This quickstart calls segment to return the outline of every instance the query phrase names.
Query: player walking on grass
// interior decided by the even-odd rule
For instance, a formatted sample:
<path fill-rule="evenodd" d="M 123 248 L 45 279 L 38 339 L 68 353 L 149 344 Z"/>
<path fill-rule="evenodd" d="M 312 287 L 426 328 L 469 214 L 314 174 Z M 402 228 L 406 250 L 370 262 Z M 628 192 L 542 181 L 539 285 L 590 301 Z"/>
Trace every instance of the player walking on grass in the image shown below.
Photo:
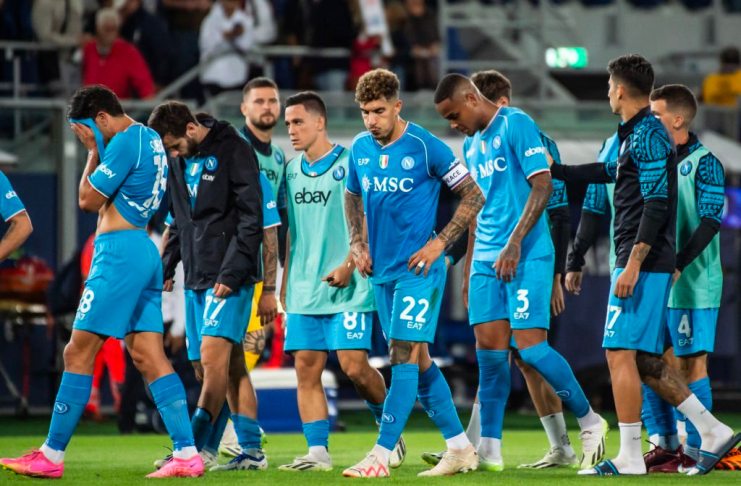
<path fill-rule="evenodd" d="M 243 452 L 226 465 L 216 466 L 210 470 L 265 469 L 268 463 L 262 451 L 260 430 L 256 419 L 257 401 L 245 364 L 242 346 L 255 283 L 260 280 L 259 258 L 263 232 L 263 201 L 258 168 L 251 148 L 230 124 L 210 119 L 197 120 L 186 105 L 173 101 L 157 106 L 150 117 L 149 125 L 157 131 L 174 161 L 170 189 L 172 221 L 169 230 L 169 238 L 163 255 L 165 290 L 171 289 L 175 267 L 182 259 L 187 293 L 186 324 L 195 328 L 188 336 L 199 336 L 199 343 L 188 342 L 190 358 L 200 357 L 200 366 L 194 361 L 197 374 L 203 383 L 197 409 L 191 419 L 196 448 L 201 452 L 211 435 L 220 415 L 230 413 Z M 200 346 L 200 356 L 190 352 L 194 346 Z"/>
<path fill-rule="evenodd" d="M 478 218 L 475 233 L 470 231 L 467 264 L 470 268 L 469 299 L 469 320 L 476 336 L 480 374 L 479 395 L 482 435 L 478 450 L 481 462 L 487 470 L 502 471 L 501 442 L 504 411 L 510 388 L 509 348 L 513 337 L 523 362 L 537 371 L 551 386 L 577 418 L 581 428 L 582 450 L 581 467 L 588 467 L 599 461 L 604 453 L 607 424 L 591 407 L 567 362 L 547 342 L 552 278 L 543 283 L 542 276 L 554 274 L 553 243 L 543 214 L 553 190 L 548 167 L 548 160 L 539 129 L 532 119 L 519 109 L 498 106 L 485 98 L 469 79 L 461 75 L 451 74 L 442 79 L 435 94 L 436 110 L 453 128 L 473 137 L 469 164 L 478 184 L 487 195 L 487 202 Z"/>
<path fill-rule="evenodd" d="M 449 388 L 441 372 L 428 355 L 427 343 L 433 343 L 445 284 L 446 268 L 442 253 L 445 247 L 463 233 L 483 205 L 483 195 L 465 168 L 446 145 L 419 126 L 400 119 L 399 81 L 393 73 L 377 68 L 362 76 L 355 91 L 367 131 L 355 137 L 350 156 L 345 207 L 350 233 L 351 249 L 356 267 L 363 277 L 370 276 L 380 320 L 389 345 L 392 376 L 390 389 L 385 401 L 379 437 L 376 446 L 360 463 L 345 470 L 343 475 L 353 477 L 389 477 L 389 458 L 399 439 L 417 398 L 444 436 L 448 449 L 438 466 L 419 474 L 425 476 L 448 475 L 467 472 L 478 468 L 478 458 L 458 418 Z M 445 182 L 462 200 L 452 219 L 438 235 L 433 232 L 441 181 Z M 368 242 L 364 238 L 364 213 L 367 224 Z"/>
<path fill-rule="evenodd" d="M 279 469 L 293 471 L 332 470 L 332 463 L 328 450 L 329 427 L 327 403 L 321 379 L 329 351 L 336 351 L 341 366 L 373 413 L 377 423 L 381 424 L 386 390 L 383 376 L 368 363 L 375 304 L 371 285 L 356 272 L 354 260 L 350 251 L 348 229 L 345 217 L 345 189 L 347 185 L 349 150 L 329 141 L 327 133 L 327 112 L 323 100 L 314 92 L 304 92 L 286 99 L 285 119 L 293 149 L 304 152 L 290 161 L 286 168 L 286 187 L 290 233 L 288 239 L 289 249 L 281 294 L 287 313 L 285 350 L 294 356 L 298 383 L 298 404 L 310 453 Z M 405 457 L 405 443 L 400 439 L 389 462 L 390 467 L 400 467 Z"/>
<path fill-rule="evenodd" d="M 640 55 L 627 55 L 611 61 L 608 67 L 610 75 L 608 95 L 613 112 L 624 120 L 618 128 L 620 148 L 616 162 L 590 164 L 574 167 L 564 165 L 551 167 L 552 174 L 558 179 L 597 183 L 615 182 L 615 238 L 617 259 L 608 306 L 603 345 L 607 352 L 621 434 L 621 449 L 617 458 L 602 462 L 592 469 L 579 473 L 598 475 L 646 474 L 646 467 L 641 452 L 641 380 L 662 398 L 675 407 L 696 426 L 702 441 L 700 462 L 689 474 L 703 474 L 710 471 L 720 459 L 736 445 L 741 437 L 716 419 L 686 385 L 680 374 L 662 361 L 667 306 L 676 260 L 677 191 L 676 156 L 671 139 L 662 123 L 650 112 L 649 99 L 654 80 L 653 67 Z"/>
<path fill-rule="evenodd" d="M 524 362 L 516 351 L 516 347 L 512 347 L 515 351 L 515 362 L 525 378 L 527 386 L 550 443 L 550 449 L 542 459 L 534 463 L 520 465 L 519 468 L 544 469 L 558 467 L 568 467 L 577 465 L 579 461 L 570 443 L 563 413 L 561 400 L 553 389 L 537 371 Z M 564 300 L 561 279 L 565 272 L 565 264 L 570 232 L 570 218 L 568 208 L 568 200 L 565 184 L 561 181 L 553 181 L 554 189 L 546 206 L 546 214 L 554 247 L 555 261 L 553 284 L 550 307 L 552 317 L 559 315 L 564 309 Z M 497 105 L 506 107 L 510 106 L 512 86 L 509 80 L 500 73 L 494 70 L 476 72 L 470 79 L 485 98 Z M 466 433 L 473 444 L 478 446 L 481 438 L 481 427 L 480 410 L 478 391 Z M 547 154 L 552 157 L 555 163 L 561 163 L 557 145 L 542 131 L 540 136 Z M 469 167 L 479 149 L 474 143 L 474 137 L 467 136 L 463 145 L 463 152 Z M 463 299 L 468 309 L 469 266 L 464 271 Z M 428 464 L 437 464 L 442 457 L 442 453 L 424 453 L 422 457 Z M 472 246 L 466 253 L 474 251 Z"/>
<path fill-rule="evenodd" d="M 90 396 L 95 357 L 108 336 L 125 340 L 134 363 L 147 381 L 155 403 L 173 440 L 173 458 L 165 467 L 147 477 L 176 477 L 199 476 L 203 474 L 203 463 L 196 449 L 189 421 L 184 387 L 165 356 L 162 336 L 163 324 L 161 308 L 162 266 L 158 251 L 147 235 L 145 227 L 158 208 L 165 191 L 167 176 L 167 158 L 160 138 L 155 131 L 137 123 L 126 115 L 114 93 L 101 85 L 79 89 L 69 102 L 68 118 L 75 133 L 89 152 L 79 189 L 79 206 L 86 212 L 99 212 L 95 251 L 90 274 L 77 311 L 70 342 L 64 350 L 65 369 L 55 403 L 48 437 L 41 449 L 17 459 L 1 459 L 1 465 L 23 475 L 46 478 L 59 478 L 63 475 L 65 450 Z"/>

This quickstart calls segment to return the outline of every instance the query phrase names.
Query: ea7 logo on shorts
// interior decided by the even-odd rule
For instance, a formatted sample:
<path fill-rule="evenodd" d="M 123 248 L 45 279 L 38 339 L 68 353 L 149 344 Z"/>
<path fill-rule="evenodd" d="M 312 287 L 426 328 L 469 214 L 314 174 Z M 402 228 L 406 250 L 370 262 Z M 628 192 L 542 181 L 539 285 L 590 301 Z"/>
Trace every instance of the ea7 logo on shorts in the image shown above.
<path fill-rule="evenodd" d="M 210 157 L 206 159 L 205 164 L 205 168 L 209 171 L 214 171 L 216 170 L 218 166 L 218 162 L 216 158 L 214 157 Z"/>
<path fill-rule="evenodd" d="M 545 149 L 541 146 L 542 147 L 537 147 L 529 148 L 525 153 L 525 157 L 529 157 L 533 155 L 540 154 L 538 153 L 543 154 L 545 153 Z"/>
<path fill-rule="evenodd" d="M 384 423 L 388 423 L 390 424 L 395 422 L 395 417 L 390 413 L 384 412 L 382 415 L 382 422 Z"/>
<path fill-rule="evenodd" d="M 526 312 L 529 308 L 528 290 L 522 289 L 517 291 L 517 300 L 523 304 L 521 306 L 515 309 L 514 315 L 514 319 L 521 319 L 525 320 L 529 318 L 529 314 L 530 313 Z"/>
<path fill-rule="evenodd" d="M 54 412 L 59 414 L 63 414 L 67 412 L 69 410 L 69 406 L 66 404 L 62 402 L 57 401 L 54 405 Z"/>

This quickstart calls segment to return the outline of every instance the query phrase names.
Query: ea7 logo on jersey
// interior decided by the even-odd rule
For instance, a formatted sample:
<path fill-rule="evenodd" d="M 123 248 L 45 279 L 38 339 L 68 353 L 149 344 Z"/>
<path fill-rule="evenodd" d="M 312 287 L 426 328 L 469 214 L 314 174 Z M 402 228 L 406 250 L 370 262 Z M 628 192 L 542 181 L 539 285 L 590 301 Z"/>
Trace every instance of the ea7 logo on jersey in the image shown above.
<path fill-rule="evenodd" d="M 368 158 L 359 158 L 357 161 L 357 165 L 360 166 L 367 165 L 370 161 L 370 159 Z"/>
<path fill-rule="evenodd" d="M 296 204 L 322 204 L 322 206 L 326 206 L 327 203 L 332 191 L 331 190 L 326 193 L 322 191 L 308 191 L 304 187 L 301 192 L 296 193 L 294 196 L 294 200 Z"/>
<path fill-rule="evenodd" d="M 525 157 L 529 157 L 540 153 L 541 154 L 545 154 L 545 150 L 543 146 L 539 147 L 533 147 L 528 149 L 525 153 Z"/>
<path fill-rule="evenodd" d="M 98 171 L 99 170 L 111 179 L 117 175 L 106 165 L 102 165 L 98 167 Z"/>
<path fill-rule="evenodd" d="M 412 192 L 413 186 L 413 178 L 404 178 L 400 179 L 395 177 L 385 177 L 380 179 L 374 176 L 374 191 L 379 192 L 396 192 L 400 191 L 406 193 Z M 365 187 L 365 179 L 363 183 Z"/>

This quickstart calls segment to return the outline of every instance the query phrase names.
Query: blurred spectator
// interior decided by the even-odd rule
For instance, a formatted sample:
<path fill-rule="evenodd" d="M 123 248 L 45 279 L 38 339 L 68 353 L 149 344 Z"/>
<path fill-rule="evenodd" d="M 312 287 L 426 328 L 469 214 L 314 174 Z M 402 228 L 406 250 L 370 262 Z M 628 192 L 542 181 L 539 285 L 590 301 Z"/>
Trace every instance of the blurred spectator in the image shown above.
<path fill-rule="evenodd" d="M 77 85 L 80 79 L 76 77 L 77 69 L 72 66 L 71 59 L 74 49 L 82 43 L 82 26 L 83 4 L 82 0 L 34 0 L 32 11 L 32 24 L 38 40 L 59 47 L 59 51 L 41 51 L 38 55 L 39 81 L 48 85 L 53 94 L 62 94 L 71 86 Z"/>
<path fill-rule="evenodd" d="M 144 59 L 135 46 L 119 38 L 120 19 L 116 9 L 102 9 L 98 13 L 96 18 L 97 38 L 85 45 L 83 53 L 83 85 L 102 84 L 110 88 L 120 99 L 129 99 L 135 96 L 142 99 L 150 98 L 155 93 L 151 74 Z"/>
<path fill-rule="evenodd" d="M 707 76 L 703 84 L 702 98 L 705 103 L 727 106 L 735 106 L 741 93 L 741 54 L 738 48 L 734 47 L 727 47 L 721 51 L 720 58 L 720 68 L 719 72 Z"/>
<path fill-rule="evenodd" d="M 31 23 L 31 3 L 25 0 L 0 0 L 0 39 L 5 40 L 17 40 L 32 41 L 34 35 Z"/>
<path fill-rule="evenodd" d="M 85 10 L 83 20 L 83 33 L 85 36 L 85 43 L 90 40 L 93 40 L 96 34 L 96 16 L 99 10 L 115 7 L 114 0 L 88 0 Z"/>
<path fill-rule="evenodd" d="M 426 5 L 424 0 L 406 0 L 406 6 L 409 14 L 408 25 L 411 48 L 411 55 L 414 60 L 413 67 L 413 80 L 415 89 L 433 89 L 437 86 L 439 74 L 438 67 L 440 48 L 440 39 L 437 15 L 433 9 Z"/>
<path fill-rule="evenodd" d="M 244 56 L 254 45 L 254 19 L 248 16 L 239 6 L 239 0 L 219 0 L 212 8 L 202 24 L 199 41 L 200 53 L 202 62 L 218 57 L 201 73 L 201 82 L 211 96 L 230 89 L 241 89 L 248 77 L 248 63 Z"/>
<path fill-rule="evenodd" d="M 407 25 L 408 25 L 408 15 L 406 9 L 402 3 L 398 1 L 392 1 L 386 4 L 385 10 L 389 33 L 394 52 L 392 56 L 388 59 L 389 69 L 396 74 L 399 79 L 402 91 L 407 89 L 406 85 L 407 69 L 411 60 L 411 47 Z"/>
<path fill-rule="evenodd" d="M 285 28 L 288 35 L 288 43 L 294 45 L 305 45 L 316 48 L 351 48 L 356 37 L 357 33 L 347 0 L 314 0 L 310 1 L 296 0 L 290 0 L 285 21 Z M 349 65 L 349 58 L 306 58 L 304 66 L 309 66 L 317 89 L 323 91 L 344 91 L 348 77 Z"/>
<path fill-rule="evenodd" d="M 373 58 L 377 53 L 378 55 L 382 40 L 380 36 L 369 36 L 362 32 L 355 40 L 353 44 L 350 62 L 349 89 L 354 90 L 360 77 L 367 72 L 374 68 L 373 62 Z"/>
<path fill-rule="evenodd" d="M 199 63 L 199 32 L 202 22 L 211 8 L 212 4 L 211 0 L 161 0 L 161 12 L 169 27 L 170 41 L 173 48 L 172 57 L 172 70 L 171 81 L 181 76 Z M 195 79 L 184 87 L 180 94 L 182 98 L 203 100 L 199 80 Z"/>
<path fill-rule="evenodd" d="M 142 0 L 125 0 L 119 11 L 123 21 L 121 28 L 121 37 L 134 45 L 143 56 L 149 68 L 158 91 L 170 81 L 170 66 L 171 56 L 168 31 L 167 25 L 164 20 L 149 12 L 144 8 Z"/>

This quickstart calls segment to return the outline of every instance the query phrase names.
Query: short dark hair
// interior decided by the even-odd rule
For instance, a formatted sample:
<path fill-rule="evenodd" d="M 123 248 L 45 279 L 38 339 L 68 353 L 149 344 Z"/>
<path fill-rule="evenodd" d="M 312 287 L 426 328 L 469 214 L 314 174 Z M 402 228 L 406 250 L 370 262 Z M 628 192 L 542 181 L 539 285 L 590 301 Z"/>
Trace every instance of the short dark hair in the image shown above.
<path fill-rule="evenodd" d="M 436 89 L 434 96 L 434 103 L 438 104 L 448 99 L 451 99 L 462 86 L 467 83 L 470 83 L 470 79 L 460 74 L 452 73 L 443 77 L 440 81 Z"/>
<path fill-rule="evenodd" d="M 497 70 L 483 70 L 475 73 L 471 78 L 471 80 L 484 97 L 495 103 L 499 98 L 504 97 L 511 101 L 512 86 L 510 80 Z"/>
<path fill-rule="evenodd" d="M 738 48 L 733 46 L 730 46 L 723 49 L 720 54 L 720 60 L 721 64 L 737 65 L 741 65 L 741 53 Z"/>
<path fill-rule="evenodd" d="M 115 117 L 124 115 L 125 113 L 115 93 L 104 85 L 93 85 L 81 88 L 73 95 L 68 104 L 67 109 L 67 118 L 80 120 L 89 118 L 94 119 L 101 111 Z"/>
<path fill-rule="evenodd" d="M 286 99 L 285 104 L 286 108 L 297 105 L 302 105 L 306 110 L 322 117 L 327 121 L 327 111 L 326 106 L 322 98 L 316 93 L 312 91 L 306 91 L 295 94 Z"/>
<path fill-rule="evenodd" d="M 256 77 L 246 83 L 243 89 L 243 97 L 246 97 L 252 89 L 263 88 L 272 88 L 278 91 L 278 87 L 274 80 L 264 77 Z"/>
<path fill-rule="evenodd" d="M 697 112 L 698 106 L 696 98 L 693 92 L 686 86 L 679 84 L 670 84 L 658 88 L 651 93 L 650 100 L 653 101 L 664 100 L 669 110 L 673 112 L 681 111 L 684 114 L 685 126 L 689 125 L 695 117 Z"/>
<path fill-rule="evenodd" d="M 166 101 L 155 108 L 149 118 L 148 122 L 148 126 L 153 129 L 163 138 L 168 135 L 178 138 L 185 136 L 187 124 L 192 123 L 199 125 L 197 119 L 186 104 L 176 101 Z"/>
<path fill-rule="evenodd" d="M 628 88 L 629 94 L 636 96 L 649 96 L 653 89 L 654 81 L 654 71 L 652 66 L 643 56 L 636 54 L 628 54 L 612 60 L 608 65 L 608 73 L 614 78 L 618 80 Z"/>
<path fill-rule="evenodd" d="M 400 90 L 400 85 L 398 77 L 392 72 L 383 68 L 378 68 L 365 73 L 361 76 L 356 87 L 355 96 L 356 101 L 360 103 L 367 103 L 383 99 L 390 100 L 398 98 Z"/>

